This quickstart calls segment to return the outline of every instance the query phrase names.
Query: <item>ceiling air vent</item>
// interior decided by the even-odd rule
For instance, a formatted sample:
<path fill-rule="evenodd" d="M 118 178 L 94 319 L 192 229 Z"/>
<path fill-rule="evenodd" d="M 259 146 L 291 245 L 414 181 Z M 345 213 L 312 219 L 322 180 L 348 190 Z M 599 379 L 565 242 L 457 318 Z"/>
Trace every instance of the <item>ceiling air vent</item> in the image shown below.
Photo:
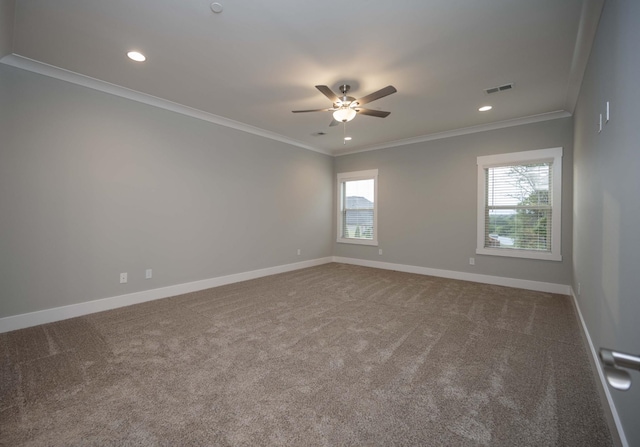
<path fill-rule="evenodd" d="M 485 89 L 486 94 L 491 94 L 504 91 L 509 90 L 513 88 L 513 83 L 508 83 L 510 84 L 506 84 L 496 87 Z"/>

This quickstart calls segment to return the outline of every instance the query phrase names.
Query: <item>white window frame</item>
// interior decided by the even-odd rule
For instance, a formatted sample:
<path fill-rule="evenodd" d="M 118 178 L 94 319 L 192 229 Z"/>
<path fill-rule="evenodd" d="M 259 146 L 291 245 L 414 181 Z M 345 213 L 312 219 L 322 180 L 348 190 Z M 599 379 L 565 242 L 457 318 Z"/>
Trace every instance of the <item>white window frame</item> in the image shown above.
<path fill-rule="evenodd" d="M 478 175 L 477 243 L 476 254 L 558 261 L 562 261 L 561 250 L 561 224 L 562 208 L 561 204 L 562 194 L 562 159 L 563 147 L 553 148 L 477 157 Z M 494 247 L 485 247 L 485 233 L 486 183 L 486 168 L 522 164 L 539 163 L 541 162 L 552 162 L 552 189 L 551 202 L 552 206 L 551 239 L 551 252 L 545 252 L 530 250 L 523 250 Z"/>
<path fill-rule="evenodd" d="M 342 243 L 377 246 L 378 244 L 378 184 L 378 169 L 368 170 L 340 173 L 337 174 L 337 242 Z M 348 181 L 369 180 L 374 179 L 374 202 L 373 225 L 373 232 L 372 239 L 366 239 L 346 238 L 342 236 L 342 217 L 344 209 L 343 196 L 343 184 Z"/>

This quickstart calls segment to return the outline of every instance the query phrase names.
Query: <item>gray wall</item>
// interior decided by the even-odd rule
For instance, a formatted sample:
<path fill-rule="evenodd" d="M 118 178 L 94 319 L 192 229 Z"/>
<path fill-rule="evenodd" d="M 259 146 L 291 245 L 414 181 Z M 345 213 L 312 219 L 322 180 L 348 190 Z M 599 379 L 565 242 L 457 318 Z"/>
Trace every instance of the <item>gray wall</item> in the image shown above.
<path fill-rule="evenodd" d="M 416 144 L 337 157 L 334 163 L 335 173 L 378 168 L 379 172 L 379 247 L 361 246 L 335 242 L 335 218 L 334 223 L 334 255 L 432 268 L 562 284 L 570 284 L 572 247 L 571 231 L 572 173 L 572 118 L 566 118 Z M 482 255 L 475 255 L 477 226 L 477 156 L 547 148 L 563 146 L 563 170 L 562 261 L 556 262 Z M 469 265 L 469 257 L 475 257 L 476 266 Z M 383 256 L 378 255 L 378 248 L 383 248 Z"/>
<path fill-rule="evenodd" d="M 640 50 L 640 3 L 636 0 L 608 0 L 605 4 L 575 113 L 574 224 L 574 291 L 581 284 L 581 293 L 578 300 L 589 331 L 596 348 L 603 346 L 640 354 L 640 113 Z M 634 385 L 628 393 L 611 390 L 630 446 L 640 446 L 640 372 L 633 374 Z M 597 115 L 604 112 L 606 101 L 611 102 L 611 120 L 599 135 L 596 130 Z"/>
<path fill-rule="evenodd" d="M 15 4 L 15 0 L 0 0 L 0 58 L 8 54 L 12 53 L 13 43 L 13 36 Z"/>
<path fill-rule="evenodd" d="M 331 255 L 331 220 L 333 177 L 332 158 L 274 141 L 0 64 L 0 317 L 24 313 L 165 286 L 324 257 Z M 129 272 L 129 284 L 119 285 L 119 272 Z M 143 280 L 145 268 L 153 268 L 154 279 Z"/>

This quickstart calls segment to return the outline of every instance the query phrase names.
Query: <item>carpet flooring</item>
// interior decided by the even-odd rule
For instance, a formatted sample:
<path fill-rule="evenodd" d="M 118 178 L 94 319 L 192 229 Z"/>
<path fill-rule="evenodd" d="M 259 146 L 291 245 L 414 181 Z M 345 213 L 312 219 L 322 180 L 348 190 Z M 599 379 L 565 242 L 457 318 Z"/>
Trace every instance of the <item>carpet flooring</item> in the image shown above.
<path fill-rule="evenodd" d="M 252 446 L 256 445 L 319 446 L 607 446 L 612 444 L 570 297 L 334 263 L 0 334 L 0 444 L 8 446 Z"/>

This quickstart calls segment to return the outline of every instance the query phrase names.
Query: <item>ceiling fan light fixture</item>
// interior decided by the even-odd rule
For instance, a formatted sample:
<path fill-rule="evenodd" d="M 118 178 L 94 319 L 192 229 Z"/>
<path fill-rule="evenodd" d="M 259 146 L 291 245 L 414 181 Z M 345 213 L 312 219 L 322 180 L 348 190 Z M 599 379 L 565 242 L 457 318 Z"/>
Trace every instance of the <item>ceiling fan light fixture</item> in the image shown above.
<path fill-rule="evenodd" d="M 332 101 L 332 108 L 308 110 L 294 110 L 293 113 L 312 112 L 322 112 L 331 111 L 333 115 L 333 119 L 329 127 L 334 126 L 341 122 L 345 123 L 354 119 L 357 114 L 372 116 L 382 118 L 387 117 L 390 113 L 385 111 L 369 109 L 360 107 L 361 105 L 366 104 L 389 95 L 398 91 L 394 87 L 390 85 L 358 99 L 346 95 L 351 87 L 345 84 L 340 86 L 340 91 L 343 96 L 339 98 L 327 85 L 316 85 L 315 87 L 327 98 Z"/>
<path fill-rule="evenodd" d="M 351 108 L 347 107 L 346 107 L 336 110 L 333 114 L 333 116 L 336 121 L 342 122 L 346 122 L 350 121 L 355 118 L 356 114 L 357 114 L 355 110 Z"/>

